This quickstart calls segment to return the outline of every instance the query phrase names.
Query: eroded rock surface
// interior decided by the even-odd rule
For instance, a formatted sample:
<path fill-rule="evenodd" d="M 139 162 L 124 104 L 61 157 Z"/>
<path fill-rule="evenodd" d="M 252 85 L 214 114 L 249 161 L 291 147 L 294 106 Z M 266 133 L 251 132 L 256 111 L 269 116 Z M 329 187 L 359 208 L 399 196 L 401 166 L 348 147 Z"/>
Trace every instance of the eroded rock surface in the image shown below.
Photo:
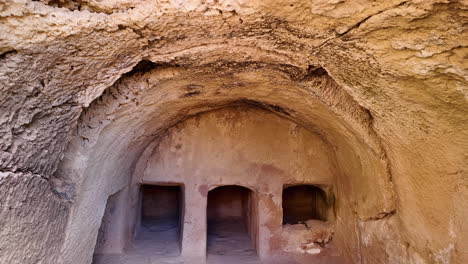
<path fill-rule="evenodd" d="M 144 151 L 171 127 L 193 115 L 234 105 L 255 106 L 297 123 L 315 133 L 331 146 L 337 173 L 333 181 L 336 216 L 333 243 L 349 263 L 464 263 L 468 261 L 468 212 L 467 143 L 468 49 L 468 3 L 464 1 L 427 0 L 423 1 L 334 1 L 330 0 L 296 1 L 201 1 L 109 0 L 53 1 L 12 0 L 0 2 L 0 263 L 91 263 L 94 246 L 108 196 L 134 183 L 131 176 L 142 171 L 138 164 L 148 154 Z"/>

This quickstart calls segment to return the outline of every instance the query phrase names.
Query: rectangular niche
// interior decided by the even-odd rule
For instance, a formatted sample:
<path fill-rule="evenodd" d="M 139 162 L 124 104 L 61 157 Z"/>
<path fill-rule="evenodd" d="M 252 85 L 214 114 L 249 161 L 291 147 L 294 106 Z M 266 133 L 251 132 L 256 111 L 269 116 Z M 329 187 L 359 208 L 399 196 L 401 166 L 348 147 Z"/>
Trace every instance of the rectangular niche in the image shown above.
<path fill-rule="evenodd" d="M 150 252 L 153 255 L 159 255 L 168 257 L 180 255 L 181 241 L 181 233 L 183 217 L 183 186 L 179 185 L 141 185 L 141 221 L 138 233 L 133 247 Z"/>
<path fill-rule="evenodd" d="M 283 225 L 288 224 L 296 224 L 310 220 L 328 221 L 328 206 L 326 194 L 321 188 L 313 185 L 294 185 L 292 186 L 285 186 L 283 190 L 282 200 L 283 214 Z"/>
<path fill-rule="evenodd" d="M 253 191 L 247 188 L 239 186 L 230 185 L 216 188 L 208 192 L 207 221 L 207 251 L 208 259 L 214 261 L 220 256 L 236 256 L 239 258 L 248 258 L 256 257 L 257 223 L 257 217 L 256 200 Z"/>

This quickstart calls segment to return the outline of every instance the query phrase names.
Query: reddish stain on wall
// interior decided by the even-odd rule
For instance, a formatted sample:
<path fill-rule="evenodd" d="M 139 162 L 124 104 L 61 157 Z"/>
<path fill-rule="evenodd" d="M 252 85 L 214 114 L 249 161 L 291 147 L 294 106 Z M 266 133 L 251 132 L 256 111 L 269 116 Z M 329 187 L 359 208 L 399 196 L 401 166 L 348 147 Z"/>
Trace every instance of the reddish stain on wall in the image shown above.
<path fill-rule="evenodd" d="M 271 164 L 259 163 L 261 164 L 256 163 L 252 163 L 250 167 L 250 170 L 253 171 L 257 171 L 263 174 L 268 175 L 277 175 L 284 174 L 284 171 L 281 169 Z"/>
<path fill-rule="evenodd" d="M 198 189 L 199 192 L 202 196 L 207 197 L 209 189 L 207 185 L 200 185 Z"/>

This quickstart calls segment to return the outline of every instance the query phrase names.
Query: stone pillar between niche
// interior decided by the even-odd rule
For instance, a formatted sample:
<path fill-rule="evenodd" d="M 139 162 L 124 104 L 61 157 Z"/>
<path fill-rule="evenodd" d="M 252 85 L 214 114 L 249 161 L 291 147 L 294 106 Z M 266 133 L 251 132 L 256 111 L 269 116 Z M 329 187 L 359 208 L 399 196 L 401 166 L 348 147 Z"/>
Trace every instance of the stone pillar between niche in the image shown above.
<path fill-rule="evenodd" d="M 196 259 L 203 262 L 206 260 L 207 230 L 206 209 L 207 211 L 207 188 L 204 188 L 196 184 L 189 183 L 184 186 L 184 200 L 182 228 L 182 249 L 181 254 L 183 258 L 192 260 Z"/>

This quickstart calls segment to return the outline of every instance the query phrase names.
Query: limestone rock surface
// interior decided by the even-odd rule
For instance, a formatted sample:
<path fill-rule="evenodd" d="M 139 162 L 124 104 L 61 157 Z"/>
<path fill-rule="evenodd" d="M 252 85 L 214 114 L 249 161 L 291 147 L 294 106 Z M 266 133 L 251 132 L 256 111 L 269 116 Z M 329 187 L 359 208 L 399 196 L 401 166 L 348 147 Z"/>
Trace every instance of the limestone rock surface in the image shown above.
<path fill-rule="evenodd" d="M 91 263 L 99 225 L 109 195 L 128 185 L 146 149 L 169 128 L 191 116 L 232 105 L 245 104 L 261 108 L 298 123 L 320 135 L 334 151 L 338 173 L 334 181 L 337 213 L 334 238 L 337 248 L 349 263 L 415 263 L 460 264 L 468 262 L 468 177 L 466 173 L 468 161 L 468 2 L 443 0 L 342 1 L 338 0 L 251 0 L 189 1 L 125 0 L 0 0 L 0 263 L 16 264 Z"/>

